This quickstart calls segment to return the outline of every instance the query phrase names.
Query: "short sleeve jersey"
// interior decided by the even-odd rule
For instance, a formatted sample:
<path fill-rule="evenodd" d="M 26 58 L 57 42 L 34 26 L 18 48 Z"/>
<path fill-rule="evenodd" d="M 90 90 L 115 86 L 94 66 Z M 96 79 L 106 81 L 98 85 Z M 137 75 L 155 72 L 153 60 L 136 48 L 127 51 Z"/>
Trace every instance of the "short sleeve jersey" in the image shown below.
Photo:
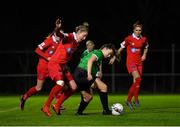
<path fill-rule="evenodd" d="M 95 50 L 89 53 L 89 54 L 85 56 L 81 59 L 79 64 L 78 67 L 83 69 L 87 71 L 88 67 L 88 61 L 93 55 L 96 56 L 96 60 L 97 61 L 93 62 L 92 68 L 92 72 L 91 70 L 93 76 L 97 75 L 96 74 L 99 70 L 99 63 L 102 63 L 103 58 L 104 58 L 103 54 L 101 50 Z"/>

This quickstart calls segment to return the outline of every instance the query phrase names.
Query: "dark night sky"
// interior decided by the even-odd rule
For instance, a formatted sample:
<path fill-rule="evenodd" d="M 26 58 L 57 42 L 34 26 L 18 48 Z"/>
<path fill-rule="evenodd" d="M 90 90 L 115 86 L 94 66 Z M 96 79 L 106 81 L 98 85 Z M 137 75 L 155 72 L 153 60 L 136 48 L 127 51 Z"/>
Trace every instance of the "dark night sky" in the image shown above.
<path fill-rule="evenodd" d="M 1 42 L 0 51 L 9 50 L 7 51 L 22 50 L 34 51 L 38 44 L 42 42 L 47 35 L 53 30 L 55 20 L 59 17 L 61 17 L 63 21 L 63 27 L 65 32 L 72 32 L 76 26 L 80 24 L 84 21 L 89 22 L 90 28 L 89 35 L 87 39 L 92 39 L 96 44 L 97 49 L 104 43 L 111 42 L 115 44 L 119 49 L 119 44 L 123 41 L 124 37 L 132 33 L 132 25 L 135 21 L 139 20 L 144 24 L 143 34 L 148 37 L 150 45 L 150 50 L 163 49 L 171 49 L 171 44 L 174 43 L 176 49 L 179 49 L 178 34 L 179 36 L 179 28 L 180 8 L 178 0 L 128 0 L 120 1 L 116 0 L 112 1 L 103 0 L 103 2 L 95 1 L 94 0 L 84 1 L 60 0 L 57 2 L 52 1 L 39 3 L 39 1 L 34 2 L 32 1 L 27 1 L 19 2 L 15 1 L 10 4 L 7 2 L 0 6 L 5 6 L 0 10 L 1 16 Z M 160 66 L 162 67 L 154 70 L 147 68 L 147 72 L 170 72 L 171 70 L 170 63 L 162 65 L 163 59 L 166 63 L 167 55 L 160 55 L 157 57 L 156 52 L 149 55 L 149 59 L 148 66 Z M 170 56 L 167 61 L 171 60 Z"/>
<path fill-rule="evenodd" d="M 178 1 L 174 0 L 154 0 L 138 0 L 134 1 L 130 0 L 122 1 L 114 0 L 113 2 L 106 0 L 102 2 L 88 1 L 77 1 L 59 0 L 57 3 L 52 1 L 40 3 L 25 1 L 23 2 L 13 3 L 10 5 L 7 3 L 5 4 L 6 8 L 1 10 L 1 21 L 2 19 L 1 27 L 1 31 L 3 31 L 3 42 L 0 50 L 22 50 L 29 49 L 31 50 L 36 47 L 37 44 L 43 40 L 45 36 L 53 30 L 54 26 L 54 22 L 57 17 L 62 17 L 63 25 L 65 32 L 72 32 L 76 26 L 84 21 L 88 21 L 90 24 L 90 31 L 88 39 L 94 40 L 99 47 L 102 43 L 109 42 L 113 42 L 118 46 L 125 36 L 132 32 L 132 25 L 135 21 L 139 19 L 143 23 L 144 27 L 144 33 L 149 39 L 150 44 L 153 49 L 169 48 L 170 43 L 177 43 L 178 46 L 177 37 L 179 29 L 179 25 L 180 11 Z"/>
<path fill-rule="evenodd" d="M 88 39 L 94 40 L 97 49 L 104 43 L 114 43 L 119 49 L 119 45 L 127 35 L 132 34 L 132 25 L 135 21 L 140 20 L 144 26 L 143 33 L 148 38 L 150 46 L 148 56 L 143 68 L 144 73 L 166 73 L 172 74 L 171 73 L 174 67 L 175 73 L 180 73 L 180 67 L 179 69 L 180 61 L 178 60 L 180 57 L 179 31 L 180 15 L 180 7 L 179 0 L 104 0 L 100 1 L 96 0 L 84 0 L 86 1 L 70 0 L 48 1 L 39 1 L 26 0 L 22 1 L 3 1 L 0 6 L 1 30 L 0 55 L 1 59 L 0 74 L 36 74 L 36 68 L 38 60 L 38 56 L 33 51 L 45 38 L 53 29 L 55 20 L 59 17 L 61 17 L 63 21 L 63 27 L 65 32 L 73 32 L 75 27 L 85 21 L 89 22 L 90 28 Z M 2 87 L 0 91 L 5 91 L 10 88 L 14 91 L 25 90 L 27 86 L 21 87 L 25 80 L 33 81 L 22 77 L 9 78 L 0 77 L 0 84 L 8 84 L 7 78 L 10 86 Z M 126 64 L 125 63 L 125 55 L 122 55 L 122 59 L 121 63 L 115 63 L 115 73 L 120 73 L 127 74 Z M 174 66 L 172 63 L 172 55 L 171 51 L 166 52 L 164 49 L 170 49 L 173 42 L 176 48 Z M 78 62 L 78 53 L 76 53 L 70 65 L 71 69 L 74 69 Z M 103 64 L 103 73 L 111 73 L 111 66 L 107 64 Z M 166 80 L 169 81 L 168 75 L 159 79 L 160 82 L 165 84 Z M 30 51 L 30 54 L 22 53 L 14 53 L 14 51 Z M 152 77 L 147 77 L 146 80 L 149 84 L 152 84 Z M 120 81 L 118 76 L 116 83 L 125 84 L 120 82 L 125 80 L 123 77 Z M 86 46 L 82 44 L 79 49 L 83 50 Z M 122 88 L 127 87 L 126 83 Z M 160 90 L 164 86 L 159 86 Z M 153 77 L 154 80 L 159 77 Z M 145 87 L 150 87 L 153 85 L 147 86 Z M 179 75 L 178 77 L 175 79 L 179 79 Z M 18 82 L 19 86 L 16 86 Z M 111 80 L 107 78 L 107 80 Z"/>

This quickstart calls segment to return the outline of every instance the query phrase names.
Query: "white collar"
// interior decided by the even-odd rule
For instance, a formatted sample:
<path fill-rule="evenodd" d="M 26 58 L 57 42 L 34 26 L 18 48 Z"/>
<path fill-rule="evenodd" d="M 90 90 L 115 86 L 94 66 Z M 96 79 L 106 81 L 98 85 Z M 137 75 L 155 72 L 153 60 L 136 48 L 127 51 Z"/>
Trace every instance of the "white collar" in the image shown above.
<path fill-rule="evenodd" d="M 138 41 L 141 37 L 141 34 L 140 37 L 137 37 L 134 33 L 132 35 L 134 39 L 135 37 Z"/>
<path fill-rule="evenodd" d="M 75 38 L 76 42 L 78 42 L 76 33 L 74 32 L 73 31 L 74 40 Z"/>

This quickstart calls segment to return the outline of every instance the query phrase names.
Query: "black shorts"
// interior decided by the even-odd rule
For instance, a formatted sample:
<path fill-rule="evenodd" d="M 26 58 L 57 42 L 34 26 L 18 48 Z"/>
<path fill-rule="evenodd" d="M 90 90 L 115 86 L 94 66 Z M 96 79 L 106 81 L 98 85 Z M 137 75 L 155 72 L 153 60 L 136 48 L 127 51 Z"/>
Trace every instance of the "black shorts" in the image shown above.
<path fill-rule="evenodd" d="M 79 68 L 76 68 L 75 72 L 74 73 L 74 79 L 77 85 L 79 90 L 82 91 L 89 91 L 89 90 L 91 86 L 93 82 L 94 84 L 95 78 L 95 77 L 91 80 L 89 81 L 87 78 L 87 71 L 83 69 Z"/>

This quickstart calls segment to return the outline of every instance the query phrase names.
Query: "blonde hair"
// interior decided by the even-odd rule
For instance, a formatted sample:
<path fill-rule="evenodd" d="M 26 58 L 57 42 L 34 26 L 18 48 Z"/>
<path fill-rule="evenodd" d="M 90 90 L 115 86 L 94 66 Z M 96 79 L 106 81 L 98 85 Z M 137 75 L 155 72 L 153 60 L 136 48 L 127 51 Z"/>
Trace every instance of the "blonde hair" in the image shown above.
<path fill-rule="evenodd" d="M 142 30 L 143 25 L 141 24 L 139 20 L 137 21 L 133 24 L 133 29 L 137 28 L 135 27 L 140 27 Z"/>
<path fill-rule="evenodd" d="M 82 32 L 88 32 L 89 30 L 89 23 L 87 22 L 83 22 L 83 24 L 78 26 L 75 28 L 75 32 L 79 32 L 77 31 Z"/>
<path fill-rule="evenodd" d="M 93 46 L 94 44 L 94 42 L 90 40 L 89 39 L 86 43 L 86 45 L 92 44 Z"/>

